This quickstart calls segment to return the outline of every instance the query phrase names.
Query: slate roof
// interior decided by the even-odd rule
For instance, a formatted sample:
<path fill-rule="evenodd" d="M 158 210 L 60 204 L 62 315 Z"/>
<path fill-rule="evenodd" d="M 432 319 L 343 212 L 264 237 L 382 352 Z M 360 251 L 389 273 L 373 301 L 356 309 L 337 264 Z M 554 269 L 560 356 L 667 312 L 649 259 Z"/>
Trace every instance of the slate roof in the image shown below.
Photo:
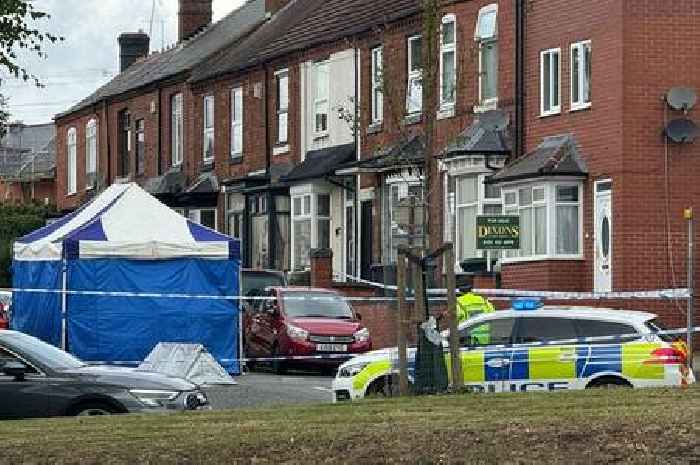
<path fill-rule="evenodd" d="M 244 5 L 230 13 L 219 21 L 211 25 L 198 34 L 168 50 L 150 55 L 142 60 L 138 61 L 92 94 L 57 117 L 72 113 L 99 102 L 106 98 L 116 96 L 135 89 L 190 71 L 199 63 L 229 45 L 233 44 L 247 35 L 265 21 L 265 0 L 249 0 Z"/>
<path fill-rule="evenodd" d="M 586 177 L 588 173 L 586 165 L 577 148 L 575 139 L 570 133 L 546 138 L 535 150 L 509 164 L 500 171 L 489 178 L 488 182 L 497 183 L 548 176 L 565 176 Z"/>
<path fill-rule="evenodd" d="M 336 169 L 350 162 L 356 158 L 356 147 L 354 143 L 344 145 L 331 147 L 309 152 L 303 162 L 295 167 L 292 171 L 282 178 L 282 181 L 290 182 L 323 177 L 334 174 Z"/>
<path fill-rule="evenodd" d="M 401 169 L 407 167 L 423 166 L 424 162 L 424 139 L 422 135 L 414 134 L 410 134 L 406 140 L 400 141 L 387 146 L 376 152 L 372 158 L 362 160 L 347 164 L 337 171 L 346 172 L 353 170 L 364 172 L 381 172 Z"/>
<path fill-rule="evenodd" d="M 273 60 L 288 54 L 348 37 L 414 14 L 421 9 L 421 0 L 293 0 L 270 20 L 238 45 L 215 56 L 199 65 L 193 72 L 191 81 L 200 81 L 214 78 L 223 74 L 244 70 L 249 67 Z"/>
<path fill-rule="evenodd" d="M 470 127 L 456 137 L 454 141 L 447 146 L 441 156 L 445 159 L 471 154 L 482 154 L 507 155 L 511 153 L 512 143 L 512 137 L 508 115 L 504 111 L 496 110 L 483 113 L 477 116 Z"/>
<path fill-rule="evenodd" d="M 53 123 L 35 125 L 13 124 L 9 125 L 6 136 L 0 141 L 0 177 L 16 180 L 30 180 L 40 178 L 51 178 L 55 176 L 55 127 Z"/>

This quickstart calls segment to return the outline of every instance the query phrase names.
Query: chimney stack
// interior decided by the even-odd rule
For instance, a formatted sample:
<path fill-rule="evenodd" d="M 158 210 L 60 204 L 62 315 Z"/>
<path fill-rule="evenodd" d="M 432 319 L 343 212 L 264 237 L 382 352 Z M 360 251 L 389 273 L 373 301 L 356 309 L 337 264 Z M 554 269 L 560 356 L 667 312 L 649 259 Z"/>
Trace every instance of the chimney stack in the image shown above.
<path fill-rule="evenodd" d="M 120 48 L 120 72 L 123 72 L 135 62 L 139 59 L 148 56 L 150 48 L 150 41 L 149 36 L 142 31 L 135 33 L 124 33 L 119 36 L 118 41 Z"/>
<path fill-rule="evenodd" d="M 178 42 L 188 39 L 207 26 L 212 22 L 212 4 L 213 0 L 179 0 L 179 13 Z"/>
<path fill-rule="evenodd" d="M 270 16 L 275 14 L 289 3 L 289 0 L 265 0 L 266 13 Z"/>

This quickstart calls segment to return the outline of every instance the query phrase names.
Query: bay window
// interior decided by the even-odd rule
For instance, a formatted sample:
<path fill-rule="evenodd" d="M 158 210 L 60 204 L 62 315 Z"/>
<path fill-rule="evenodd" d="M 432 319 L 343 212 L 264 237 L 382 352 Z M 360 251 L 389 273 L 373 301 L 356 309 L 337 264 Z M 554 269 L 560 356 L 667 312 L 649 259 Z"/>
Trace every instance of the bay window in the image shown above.
<path fill-rule="evenodd" d="M 408 38 L 407 46 L 408 52 L 408 66 L 407 70 L 408 74 L 406 107 L 409 115 L 420 113 L 422 110 L 422 45 L 422 37 L 419 35 Z"/>
<path fill-rule="evenodd" d="M 451 14 L 443 17 L 442 22 L 440 49 L 440 105 L 442 110 L 449 109 L 454 106 L 456 97 L 456 16 Z"/>
<path fill-rule="evenodd" d="M 591 41 L 583 41 L 571 45 L 571 106 L 572 110 L 580 109 L 589 107 L 591 103 Z"/>
<path fill-rule="evenodd" d="M 215 101 L 213 95 L 204 96 L 203 123 L 204 128 L 203 132 L 204 134 L 203 142 L 203 159 L 205 162 L 212 161 L 214 157 L 214 138 L 215 134 L 214 123 L 215 110 L 214 107 Z"/>
<path fill-rule="evenodd" d="M 503 188 L 504 214 L 520 217 L 520 250 L 506 252 L 506 258 L 533 259 L 545 259 L 554 258 L 577 259 L 582 257 L 582 211 L 581 200 L 582 184 L 577 182 L 548 182 Z"/>
<path fill-rule="evenodd" d="M 330 248 L 331 212 L 331 196 L 326 193 L 306 193 L 305 195 L 292 195 L 292 239 L 294 244 L 293 249 L 293 269 L 298 271 L 308 269 L 310 265 L 310 250 L 316 248 Z"/>
<path fill-rule="evenodd" d="M 217 216 L 215 208 L 206 208 L 204 209 L 192 209 L 188 210 L 187 215 L 189 220 L 195 223 L 209 228 L 215 230 L 217 229 Z"/>
<path fill-rule="evenodd" d="M 416 177 L 397 176 L 387 180 L 384 208 L 385 214 L 383 223 L 388 226 L 385 230 L 386 238 L 385 243 L 389 248 L 384 252 L 390 263 L 396 263 L 398 255 L 398 249 L 399 245 L 412 246 L 422 246 L 424 230 L 423 223 L 423 190 L 422 181 Z"/>
<path fill-rule="evenodd" d="M 478 43 L 479 51 L 479 105 L 484 109 L 494 109 L 496 105 L 498 97 L 498 53 L 497 24 L 498 4 L 492 4 L 481 8 L 478 18 L 475 35 L 475 39 Z"/>
<path fill-rule="evenodd" d="M 226 196 L 226 233 L 233 238 L 242 240 L 243 238 L 245 207 L 245 199 L 242 193 L 228 193 Z"/>

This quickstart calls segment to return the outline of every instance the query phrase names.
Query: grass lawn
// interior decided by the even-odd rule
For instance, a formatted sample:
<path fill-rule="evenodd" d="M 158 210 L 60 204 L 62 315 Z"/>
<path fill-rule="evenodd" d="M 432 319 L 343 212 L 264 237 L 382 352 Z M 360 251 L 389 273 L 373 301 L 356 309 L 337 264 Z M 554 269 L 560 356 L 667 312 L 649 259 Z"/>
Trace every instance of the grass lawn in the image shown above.
<path fill-rule="evenodd" d="M 200 464 L 255 463 L 407 463 L 566 463 L 700 463 L 700 387 L 690 389 L 597 391 L 490 395 L 478 394 L 413 398 L 385 401 L 366 401 L 354 404 L 289 407 L 168 415 L 78 418 L 48 420 L 0 422 L 0 463 L 37 464 Z"/>

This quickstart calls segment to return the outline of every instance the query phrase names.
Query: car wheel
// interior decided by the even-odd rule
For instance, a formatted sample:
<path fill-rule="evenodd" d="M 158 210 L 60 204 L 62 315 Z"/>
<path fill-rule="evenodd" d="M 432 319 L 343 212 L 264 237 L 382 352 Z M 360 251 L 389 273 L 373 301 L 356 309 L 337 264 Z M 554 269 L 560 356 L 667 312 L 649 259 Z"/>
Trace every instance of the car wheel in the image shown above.
<path fill-rule="evenodd" d="M 632 385 L 630 383 L 623 379 L 615 377 L 605 377 L 592 381 L 587 387 L 587 389 L 613 389 L 628 388 L 632 388 Z"/>
<path fill-rule="evenodd" d="M 82 404 L 75 408 L 74 413 L 75 416 L 97 416 L 112 415 L 117 413 L 112 407 L 106 404 L 98 403 L 91 403 L 89 404 Z"/>
<path fill-rule="evenodd" d="M 285 361 L 277 359 L 277 358 L 282 356 L 279 349 L 279 345 L 275 344 L 272 353 L 272 357 L 276 359 L 272 361 L 271 367 L 274 373 L 278 375 L 282 375 L 286 373 L 287 370 Z"/>
<path fill-rule="evenodd" d="M 366 392 L 366 396 L 371 397 L 373 396 L 378 397 L 395 397 L 399 396 L 399 383 L 398 376 L 393 375 L 391 376 L 385 376 L 377 379 L 371 383 Z"/>

